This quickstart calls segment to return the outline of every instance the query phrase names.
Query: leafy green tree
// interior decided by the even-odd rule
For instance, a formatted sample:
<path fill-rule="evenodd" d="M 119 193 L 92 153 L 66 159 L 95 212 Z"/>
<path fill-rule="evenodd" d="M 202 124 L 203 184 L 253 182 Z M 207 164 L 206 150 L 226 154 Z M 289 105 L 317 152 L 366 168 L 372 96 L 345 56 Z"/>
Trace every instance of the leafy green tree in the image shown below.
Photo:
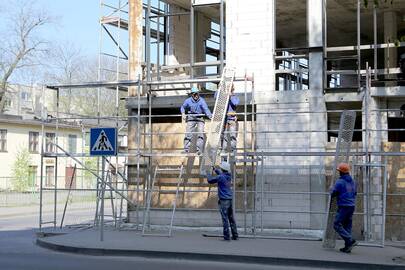
<path fill-rule="evenodd" d="M 17 153 L 16 158 L 13 165 L 12 172 L 13 176 L 12 183 L 13 189 L 17 191 L 27 191 L 32 185 L 32 184 L 30 180 L 30 166 L 32 161 L 31 158 L 30 154 L 27 148 L 20 148 Z"/>
<path fill-rule="evenodd" d="M 95 176 L 89 171 L 88 170 L 84 170 L 84 183 L 87 189 L 88 188 L 94 188 L 96 185 L 97 180 Z M 95 173 L 97 174 L 97 158 L 91 157 L 86 157 L 84 160 L 84 165 L 89 169 Z"/>

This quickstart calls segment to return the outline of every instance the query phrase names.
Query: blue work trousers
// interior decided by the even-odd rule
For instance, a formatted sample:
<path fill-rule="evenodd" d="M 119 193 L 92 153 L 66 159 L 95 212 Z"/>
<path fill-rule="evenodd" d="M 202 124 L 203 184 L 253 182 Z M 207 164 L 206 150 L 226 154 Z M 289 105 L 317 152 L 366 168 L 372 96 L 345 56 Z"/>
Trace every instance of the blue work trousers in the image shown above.
<path fill-rule="evenodd" d="M 232 200 L 230 199 L 219 199 L 218 203 L 221 216 L 223 225 L 223 236 L 225 240 L 230 240 L 230 235 L 229 226 L 231 229 L 232 237 L 237 240 L 238 236 L 237 228 L 233 213 Z"/>
<path fill-rule="evenodd" d="M 345 246 L 348 246 L 352 244 L 352 219 L 355 208 L 354 206 L 338 206 L 338 209 L 335 217 L 334 226 L 335 231 L 338 233 L 345 242 Z"/>

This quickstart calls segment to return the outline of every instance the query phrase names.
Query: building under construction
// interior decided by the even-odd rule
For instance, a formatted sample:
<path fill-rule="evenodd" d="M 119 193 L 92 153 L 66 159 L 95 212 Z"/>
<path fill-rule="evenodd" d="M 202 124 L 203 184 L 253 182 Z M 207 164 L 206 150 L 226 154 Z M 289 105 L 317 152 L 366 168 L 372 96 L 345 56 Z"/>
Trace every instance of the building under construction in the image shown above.
<path fill-rule="evenodd" d="M 360 188 L 354 222 L 354 232 L 357 238 L 375 245 L 384 245 L 384 239 L 405 240 L 405 169 L 404 164 L 405 118 L 405 42 L 401 42 L 401 36 L 405 35 L 405 2 L 395 0 L 391 3 L 356 0 L 256 0 L 252 1 L 234 0 L 128 0 L 101 1 L 100 12 L 100 60 L 98 82 L 69 85 L 47 86 L 57 91 L 64 88 L 106 88 L 117 92 L 117 115 L 98 117 L 100 127 L 106 118 L 120 121 L 127 120 L 127 148 L 117 154 L 126 160 L 121 171 L 109 161 L 115 178 L 104 185 L 105 165 L 97 173 L 97 199 L 107 186 L 121 201 L 121 210 L 112 214 L 120 226 L 123 220 L 137 225 L 145 234 L 150 225 L 169 226 L 170 234 L 172 226 L 199 227 L 218 227 L 216 188 L 207 184 L 199 169 L 205 155 L 182 154 L 184 132 L 179 109 L 192 86 L 199 86 L 209 106 L 218 112 L 222 105 L 214 97 L 214 91 L 233 83 L 241 102 L 237 112 L 239 123 L 237 154 L 230 154 L 215 147 L 217 160 L 226 155 L 233 162 L 236 220 L 245 234 L 266 235 L 277 233 L 319 235 L 325 228 L 330 185 L 333 180 L 336 156 L 339 151 L 349 159 Z M 344 111 L 354 111 L 352 134 L 348 149 L 339 146 L 340 119 Z M 205 128 L 208 142 L 218 124 L 213 120 Z M 124 101 L 128 110 L 128 116 L 118 115 L 118 107 Z M 97 203 L 95 224 L 100 224 L 100 207 Z M 116 61 L 116 69 L 106 68 L 103 63 Z M 60 148 L 59 157 L 75 158 Z M 124 100 L 118 98 L 123 91 L 128 94 Z M 113 73 L 115 80 L 105 81 Z"/>

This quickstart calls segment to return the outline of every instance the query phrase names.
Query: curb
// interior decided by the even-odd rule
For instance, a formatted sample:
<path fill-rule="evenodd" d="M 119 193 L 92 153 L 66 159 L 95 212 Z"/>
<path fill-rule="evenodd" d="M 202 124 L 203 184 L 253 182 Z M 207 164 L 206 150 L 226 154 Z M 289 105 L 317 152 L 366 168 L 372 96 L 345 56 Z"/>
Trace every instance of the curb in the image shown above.
<path fill-rule="evenodd" d="M 326 268 L 362 269 L 371 269 L 394 270 L 405 269 L 405 265 L 391 264 L 376 264 L 360 263 L 336 261 L 316 260 L 292 258 L 265 257 L 238 255 L 211 254 L 207 253 L 174 252 L 168 251 L 135 250 L 110 249 L 83 247 L 67 246 L 48 242 L 41 239 L 37 238 L 36 243 L 37 245 L 48 249 L 57 251 L 81 254 L 97 256 L 133 256 L 149 258 L 172 259 L 194 260 L 201 261 L 231 262 L 236 263 L 245 263 L 264 264 L 286 266 L 300 266 Z"/>

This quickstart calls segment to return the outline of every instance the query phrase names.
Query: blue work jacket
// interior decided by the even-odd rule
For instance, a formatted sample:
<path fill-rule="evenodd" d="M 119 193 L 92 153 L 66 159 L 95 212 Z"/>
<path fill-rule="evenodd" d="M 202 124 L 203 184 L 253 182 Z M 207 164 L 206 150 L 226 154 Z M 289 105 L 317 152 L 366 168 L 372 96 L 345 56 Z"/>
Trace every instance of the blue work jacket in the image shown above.
<path fill-rule="evenodd" d="M 337 196 L 337 205 L 340 206 L 355 206 L 355 200 L 357 193 L 357 186 L 355 182 L 349 174 L 344 174 L 337 180 L 331 192 L 332 196 Z"/>
<path fill-rule="evenodd" d="M 218 187 L 218 195 L 219 199 L 232 199 L 233 195 L 232 186 L 232 178 L 230 173 L 228 172 L 223 172 L 219 169 L 215 169 L 216 176 L 210 175 L 207 176 L 208 180 L 208 183 L 213 184 L 217 183 Z"/>
<path fill-rule="evenodd" d="M 193 115 L 193 114 L 200 115 L 201 118 L 202 116 L 203 114 L 211 120 L 212 114 L 205 101 L 202 97 L 200 97 L 196 100 L 193 99 L 193 97 L 190 97 L 185 100 L 183 104 L 180 108 L 180 110 L 182 114 Z"/>

